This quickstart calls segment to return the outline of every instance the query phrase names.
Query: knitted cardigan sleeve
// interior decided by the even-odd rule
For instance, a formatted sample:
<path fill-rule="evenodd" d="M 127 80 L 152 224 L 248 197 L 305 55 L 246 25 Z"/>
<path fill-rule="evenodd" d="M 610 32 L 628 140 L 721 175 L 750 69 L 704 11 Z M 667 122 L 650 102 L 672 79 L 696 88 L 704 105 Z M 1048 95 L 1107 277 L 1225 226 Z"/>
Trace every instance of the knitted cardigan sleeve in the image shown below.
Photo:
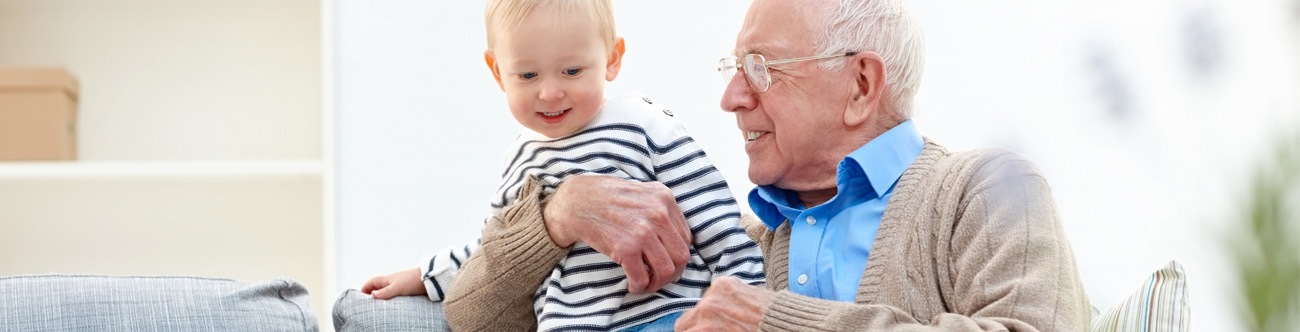
<path fill-rule="evenodd" d="M 558 247 L 550 238 L 542 218 L 540 198 L 543 189 L 536 179 L 530 179 L 522 187 L 517 201 L 494 216 L 484 225 L 480 249 L 463 265 L 445 303 L 445 315 L 453 331 L 527 331 L 536 329 L 536 318 L 532 308 L 534 294 L 556 265 L 565 255 L 566 249 Z"/>
<path fill-rule="evenodd" d="M 784 290 L 779 292 L 774 303 L 766 309 L 761 331 L 1081 331 L 1088 329 L 1087 301 L 1078 277 L 1072 253 L 1062 227 L 1047 183 L 1031 164 L 1008 153 L 989 155 L 959 163 L 968 167 L 935 177 L 933 195 L 922 195 L 928 210 L 937 211 L 937 215 L 910 221 L 932 223 L 935 238 L 949 238 L 933 250 L 940 272 L 938 280 L 912 282 L 936 282 L 943 291 L 941 312 L 922 322 L 906 310 L 888 305 L 843 303 L 807 297 Z M 905 285 L 880 284 L 876 292 L 903 292 L 909 303 L 918 304 L 933 302 L 907 294 Z M 910 257 L 911 265 L 932 258 Z M 908 273 L 902 270 L 886 273 Z"/>

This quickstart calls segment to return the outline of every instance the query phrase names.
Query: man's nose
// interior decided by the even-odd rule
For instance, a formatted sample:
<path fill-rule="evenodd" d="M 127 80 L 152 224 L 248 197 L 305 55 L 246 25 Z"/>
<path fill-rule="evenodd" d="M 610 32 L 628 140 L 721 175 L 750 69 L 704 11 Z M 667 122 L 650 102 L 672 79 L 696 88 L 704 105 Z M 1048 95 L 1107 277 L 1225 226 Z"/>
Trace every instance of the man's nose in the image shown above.
<path fill-rule="evenodd" d="M 754 92 L 748 83 L 744 73 L 737 72 L 728 82 L 721 100 L 720 106 L 724 112 L 738 112 L 751 110 L 756 107 L 756 97 Z"/>

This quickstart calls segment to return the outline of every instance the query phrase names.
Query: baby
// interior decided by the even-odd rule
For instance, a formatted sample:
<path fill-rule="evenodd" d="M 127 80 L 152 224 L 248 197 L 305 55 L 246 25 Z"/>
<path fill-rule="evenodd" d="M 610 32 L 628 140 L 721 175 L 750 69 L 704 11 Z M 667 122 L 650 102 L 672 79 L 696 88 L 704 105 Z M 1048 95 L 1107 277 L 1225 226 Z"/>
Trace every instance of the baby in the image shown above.
<path fill-rule="evenodd" d="M 623 39 L 615 35 L 611 0 L 489 0 L 486 12 L 488 44 L 485 61 L 507 99 L 512 116 L 527 129 L 508 149 L 502 182 L 491 204 L 495 213 L 514 202 L 527 179 L 536 178 L 547 195 L 569 177 L 582 174 L 610 175 L 637 181 L 659 181 L 672 190 L 693 233 L 690 261 L 679 279 L 649 294 L 629 294 L 626 277 L 618 264 L 581 242 L 575 243 L 536 292 L 534 305 L 539 331 L 566 330 L 669 330 L 681 313 L 695 304 L 714 277 L 733 276 L 751 285 L 765 283 L 760 250 L 739 226 L 739 209 L 723 177 L 671 113 L 644 96 L 604 99 L 605 82 L 616 79 L 625 48 Z M 477 249 L 477 242 L 441 252 L 414 268 L 370 279 L 361 290 L 381 300 L 402 295 L 425 295 L 440 302 L 452 288 L 456 271 Z"/>

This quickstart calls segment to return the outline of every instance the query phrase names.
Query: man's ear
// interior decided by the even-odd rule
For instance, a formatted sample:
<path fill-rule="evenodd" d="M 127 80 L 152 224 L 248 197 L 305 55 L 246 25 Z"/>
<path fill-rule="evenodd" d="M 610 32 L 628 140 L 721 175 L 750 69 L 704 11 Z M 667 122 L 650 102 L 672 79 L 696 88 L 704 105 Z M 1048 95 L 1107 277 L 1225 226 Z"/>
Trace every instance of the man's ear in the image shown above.
<path fill-rule="evenodd" d="M 617 37 L 609 54 L 605 77 L 606 81 L 613 81 L 617 76 L 621 67 L 621 61 L 625 51 L 625 42 L 623 37 Z"/>
<path fill-rule="evenodd" d="M 499 68 L 496 64 L 496 60 L 491 50 L 485 50 L 484 53 L 484 59 L 487 66 L 491 72 L 499 86 L 504 92 L 504 88 Z"/>
<path fill-rule="evenodd" d="M 886 71 L 883 60 L 877 52 L 864 52 L 852 57 L 847 65 L 858 70 L 854 71 L 855 82 L 848 106 L 844 114 L 844 121 L 847 126 L 854 127 L 865 123 L 872 116 L 882 109 L 882 98 L 885 94 L 885 85 Z"/>

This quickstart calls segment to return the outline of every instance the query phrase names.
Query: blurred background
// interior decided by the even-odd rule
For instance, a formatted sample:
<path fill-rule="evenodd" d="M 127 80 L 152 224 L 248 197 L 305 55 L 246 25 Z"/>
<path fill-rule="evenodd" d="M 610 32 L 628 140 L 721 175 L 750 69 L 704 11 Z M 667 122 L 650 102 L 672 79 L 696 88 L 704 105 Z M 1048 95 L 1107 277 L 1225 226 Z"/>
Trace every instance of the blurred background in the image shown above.
<path fill-rule="evenodd" d="M 321 314 L 342 289 L 357 288 L 369 277 L 417 266 L 431 251 L 475 240 L 499 176 L 503 151 L 519 130 L 481 59 L 485 42 L 480 1 L 350 0 L 171 0 L 0 0 L 0 66 L 62 66 L 79 81 L 75 162 L 0 162 L 0 274 L 63 272 L 129 274 L 201 274 L 253 279 L 287 275 L 308 284 Z M 911 1 L 926 33 L 926 62 L 915 122 L 923 134 L 954 150 L 995 147 L 1013 150 L 1038 164 L 1051 182 L 1090 299 L 1101 310 L 1122 302 L 1152 272 L 1172 259 L 1183 263 L 1189 279 L 1193 329 L 1209 331 L 1253 331 L 1242 317 L 1247 303 L 1238 262 L 1249 260 L 1231 250 L 1259 241 L 1231 242 L 1228 235 L 1246 232 L 1257 173 L 1262 169 L 1295 169 L 1296 164 L 1271 165 L 1280 142 L 1300 136 L 1300 0 L 1017 1 L 995 0 L 975 3 Z M 730 53 L 749 0 L 616 2 L 618 32 L 628 40 L 623 70 L 606 94 L 641 92 L 674 109 L 741 197 L 752 187 L 745 174 L 747 162 L 733 117 L 717 107 L 723 84 L 714 69 L 718 58 Z M 1283 217 L 1278 232 L 1298 238 L 1295 217 Z M 1281 253 L 1282 260 L 1299 260 L 1295 251 Z"/>

